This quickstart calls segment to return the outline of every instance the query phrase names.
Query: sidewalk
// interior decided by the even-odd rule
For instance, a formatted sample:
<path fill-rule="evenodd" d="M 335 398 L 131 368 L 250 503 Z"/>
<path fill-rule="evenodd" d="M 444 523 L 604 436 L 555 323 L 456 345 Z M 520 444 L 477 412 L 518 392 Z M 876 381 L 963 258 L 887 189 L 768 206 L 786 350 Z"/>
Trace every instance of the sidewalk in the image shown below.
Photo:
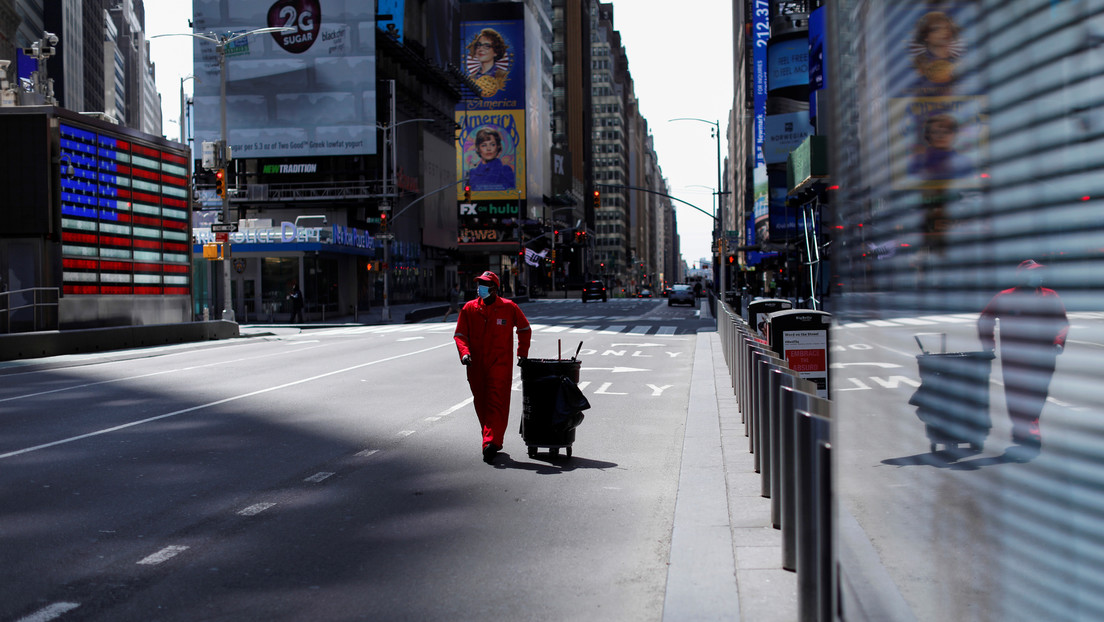
<path fill-rule="evenodd" d="M 691 383 L 678 494 L 676 505 L 663 619 L 667 621 L 686 620 L 739 620 L 743 622 L 792 622 L 797 620 L 796 574 L 781 569 L 781 532 L 770 526 L 770 500 L 760 495 L 760 475 L 754 472 L 747 438 L 717 332 L 699 332 Z"/>

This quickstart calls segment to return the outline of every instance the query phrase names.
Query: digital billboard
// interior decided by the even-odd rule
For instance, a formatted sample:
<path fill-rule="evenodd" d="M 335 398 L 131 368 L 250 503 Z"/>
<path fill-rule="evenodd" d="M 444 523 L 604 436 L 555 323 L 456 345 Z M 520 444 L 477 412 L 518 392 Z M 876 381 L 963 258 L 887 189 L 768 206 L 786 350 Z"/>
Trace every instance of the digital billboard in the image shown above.
<path fill-rule="evenodd" d="M 189 176 L 187 152 L 142 144 L 102 131 L 62 122 L 60 126 L 60 175 L 63 288 L 64 294 L 190 295 L 191 254 L 188 194 Z"/>
<path fill-rule="evenodd" d="M 467 183 L 458 186 L 458 199 L 464 199 L 464 185 L 470 187 L 471 196 L 475 201 L 515 200 L 526 195 L 526 135 L 524 19 L 498 20 L 466 21 L 461 23 L 461 41 L 464 47 L 465 71 L 479 89 L 478 98 L 465 100 L 456 109 L 456 122 L 461 127 L 457 155 L 458 170 Z"/>
<path fill-rule="evenodd" d="M 194 0 L 194 33 L 226 37 L 268 27 L 286 27 L 289 31 L 244 36 L 228 43 L 225 52 L 227 133 L 235 158 L 300 157 L 373 154 L 376 150 L 376 104 L 375 3 L 318 0 Z M 220 83 L 219 60 L 214 43 L 196 38 L 194 45 L 196 143 L 220 139 Z"/>

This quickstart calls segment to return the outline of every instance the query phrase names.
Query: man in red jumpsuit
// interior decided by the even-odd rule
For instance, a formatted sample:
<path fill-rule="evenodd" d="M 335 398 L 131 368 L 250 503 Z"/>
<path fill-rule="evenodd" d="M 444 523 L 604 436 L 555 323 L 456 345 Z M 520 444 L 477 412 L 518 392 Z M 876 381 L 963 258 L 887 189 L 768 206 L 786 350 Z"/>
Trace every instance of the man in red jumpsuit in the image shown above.
<path fill-rule="evenodd" d="M 1069 324 L 1064 306 L 1056 291 L 1041 286 L 1045 267 L 1032 260 L 1025 260 L 1017 268 L 1018 286 L 997 293 L 982 312 L 978 322 L 978 330 L 983 349 L 993 351 L 995 344 L 994 329 L 999 319 L 1000 354 L 1007 406 L 1013 427 L 1012 441 L 1035 452 L 1041 447 L 1040 415 L 1049 391 L 1049 386 L 1056 364 L 1056 357 L 1064 350 Z"/>
<path fill-rule="evenodd" d="M 518 305 L 512 301 L 498 296 L 499 278 L 494 272 L 486 271 L 475 279 L 477 286 L 477 297 L 464 305 L 460 311 L 454 336 L 462 364 L 467 366 L 467 377 L 473 396 L 476 413 L 482 428 L 482 452 L 484 461 L 490 463 L 501 449 L 508 422 L 513 369 L 513 330 L 517 329 L 518 341 L 517 354 L 519 361 L 527 357 L 531 341 L 531 329 L 528 321 Z"/>

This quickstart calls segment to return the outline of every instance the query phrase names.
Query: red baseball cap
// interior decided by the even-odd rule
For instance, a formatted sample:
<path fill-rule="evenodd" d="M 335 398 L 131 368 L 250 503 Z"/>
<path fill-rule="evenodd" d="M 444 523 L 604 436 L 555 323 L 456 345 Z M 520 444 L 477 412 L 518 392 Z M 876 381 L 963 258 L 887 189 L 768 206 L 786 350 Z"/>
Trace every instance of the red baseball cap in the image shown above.
<path fill-rule="evenodd" d="M 496 287 L 500 287 L 500 281 L 498 276 L 494 272 L 490 271 L 486 271 L 474 279 L 476 281 L 484 281 L 488 282 L 492 284 Z"/>

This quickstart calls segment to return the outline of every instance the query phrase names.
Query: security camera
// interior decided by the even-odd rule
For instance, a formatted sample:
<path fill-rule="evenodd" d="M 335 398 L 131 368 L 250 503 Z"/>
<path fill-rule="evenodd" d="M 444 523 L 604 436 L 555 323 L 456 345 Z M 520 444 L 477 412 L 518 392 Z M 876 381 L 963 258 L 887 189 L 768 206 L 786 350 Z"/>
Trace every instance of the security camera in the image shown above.
<path fill-rule="evenodd" d="M 2 72 L 6 73 L 12 61 L 8 60 L 0 60 L 0 72 Z"/>
<path fill-rule="evenodd" d="M 57 45 L 58 41 L 58 37 L 53 33 L 46 32 L 45 37 L 50 45 L 53 46 Z"/>

